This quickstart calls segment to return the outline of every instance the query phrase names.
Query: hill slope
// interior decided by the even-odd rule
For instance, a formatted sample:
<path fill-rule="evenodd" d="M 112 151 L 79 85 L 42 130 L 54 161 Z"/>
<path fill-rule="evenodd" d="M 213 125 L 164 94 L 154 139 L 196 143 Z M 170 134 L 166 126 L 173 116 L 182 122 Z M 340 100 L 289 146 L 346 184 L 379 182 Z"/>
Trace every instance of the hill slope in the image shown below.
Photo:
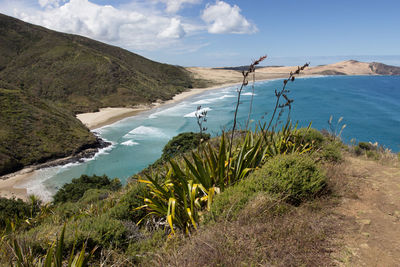
<path fill-rule="evenodd" d="M 5 86 L 2 83 L 2 87 L 9 87 L 5 89 L 0 88 L 0 175 L 17 170 L 26 165 L 37 163 L 41 163 L 47 160 L 67 156 L 79 152 L 84 149 L 97 147 L 98 143 L 97 138 L 82 125 L 71 113 L 59 108 L 57 108 L 36 97 L 28 95 L 21 90 L 11 86 Z"/>
<path fill-rule="evenodd" d="M 183 68 L 155 62 L 120 48 L 108 45 L 80 36 L 56 32 L 37 26 L 0 14 L 0 79 L 17 86 L 23 90 L 41 98 L 48 99 L 71 110 L 76 113 L 94 111 L 100 107 L 113 106 L 129 106 L 141 103 L 149 103 L 159 99 L 165 100 L 182 91 L 193 86 L 193 80 L 190 73 Z"/>
<path fill-rule="evenodd" d="M 201 81 L 193 79 L 191 73 L 183 68 L 155 62 L 120 48 L 75 35 L 60 33 L 27 23 L 11 17 L 0 14 L 0 175 L 14 171 L 24 166 L 74 154 L 86 148 L 96 147 L 100 145 L 97 139 L 74 115 L 81 112 L 96 111 L 99 107 L 118 106 L 130 106 L 154 102 L 159 99 L 164 100 L 172 98 L 174 95 L 200 83 Z"/>

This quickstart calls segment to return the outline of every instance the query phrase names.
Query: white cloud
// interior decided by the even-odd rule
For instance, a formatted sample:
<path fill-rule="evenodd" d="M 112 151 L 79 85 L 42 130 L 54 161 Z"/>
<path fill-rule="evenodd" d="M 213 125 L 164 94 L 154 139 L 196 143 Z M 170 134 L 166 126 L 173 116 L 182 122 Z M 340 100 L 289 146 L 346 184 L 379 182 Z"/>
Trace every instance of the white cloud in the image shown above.
<path fill-rule="evenodd" d="M 214 5 L 207 4 L 206 8 L 202 11 L 202 18 L 208 25 L 208 32 L 215 34 L 229 33 L 240 34 L 248 34 L 257 32 L 257 27 L 240 14 L 241 10 L 237 5 L 232 6 L 225 2 L 217 0 Z"/>
<path fill-rule="evenodd" d="M 168 27 L 158 34 L 158 37 L 165 38 L 181 38 L 185 35 L 185 31 L 182 25 L 180 20 L 175 18 L 172 18 Z"/>
<path fill-rule="evenodd" d="M 179 11 L 185 3 L 186 4 L 198 4 L 202 2 L 202 0 L 157 0 L 166 4 L 166 12 L 171 13 L 175 13 Z"/>
<path fill-rule="evenodd" d="M 59 7 L 61 1 L 66 2 L 62 0 L 40 0 L 38 1 L 40 6 L 42 7 L 49 8 Z"/>
<path fill-rule="evenodd" d="M 44 8 L 40 10 L 22 10 L 20 5 L 14 9 L 13 15 L 25 21 L 59 31 L 77 34 L 133 50 L 152 50 L 171 45 L 185 36 L 186 32 L 192 29 L 191 25 L 186 23 L 182 23 L 179 18 L 175 18 L 155 12 L 148 12 L 140 9 L 134 10 L 117 8 L 110 5 L 101 5 L 95 4 L 87 0 L 74 0 L 58 5 L 62 0 L 40 0 L 39 4 Z"/>

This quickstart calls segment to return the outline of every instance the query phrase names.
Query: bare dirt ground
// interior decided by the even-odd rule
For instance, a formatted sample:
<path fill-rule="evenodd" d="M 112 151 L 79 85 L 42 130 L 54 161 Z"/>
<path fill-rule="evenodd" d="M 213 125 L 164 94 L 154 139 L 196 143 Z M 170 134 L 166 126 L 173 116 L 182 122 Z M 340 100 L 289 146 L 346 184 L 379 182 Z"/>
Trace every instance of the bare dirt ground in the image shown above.
<path fill-rule="evenodd" d="M 340 266 L 400 266 L 400 168 L 397 158 L 390 163 L 372 161 L 359 157 L 347 156 L 342 170 L 344 175 L 346 175 L 349 182 L 346 192 L 340 200 L 340 204 L 336 207 L 334 212 L 340 219 L 341 227 L 344 231 L 337 238 L 341 248 L 339 255 L 334 255 L 335 261 Z"/>

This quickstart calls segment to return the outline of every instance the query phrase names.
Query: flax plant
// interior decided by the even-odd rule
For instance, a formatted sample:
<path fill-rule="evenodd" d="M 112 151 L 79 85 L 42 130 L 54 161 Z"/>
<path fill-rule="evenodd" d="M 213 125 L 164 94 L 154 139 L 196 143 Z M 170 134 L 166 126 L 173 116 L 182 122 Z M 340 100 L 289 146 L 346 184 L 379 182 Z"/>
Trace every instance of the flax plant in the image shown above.
<path fill-rule="evenodd" d="M 308 64 L 298 68 L 297 72 L 291 72 L 288 79 L 284 81 L 284 87 L 279 91 L 274 91 L 277 99 L 272 116 L 267 127 L 266 123 L 254 131 L 247 131 L 243 134 L 239 132 L 234 140 L 238 108 L 240 103 L 240 98 L 243 87 L 247 85 L 247 76 L 255 71 L 255 66 L 267 57 L 262 57 L 250 66 L 248 71 L 243 73 L 243 82 L 238 92 L 238 97 L 236 105 L 232 131 L 228 140 L 223 132 L 220 138 L 218 147 L 213 147 L 210 143 L 202 144 L 189 155 L 184 155 L 180 161 L 170 160 L 169 164 L 164 172 L 157 172 L 144 178 L 139 178 L 138 181 L 147 185 L 147 195 L 143 196 L 144 204 L 135 210 L 146 209 L 147 215 L 138 222 L 140 223 L 151 215 L 162 219 L 165 226 L 172 236 L 178 228 L 188 234 L 193 229 L 197 229 L 203 212 L 210 209 L 215 195 L 223 191 L 227 187 L 241 180 L 264 163 L 268 158 L 281 154 L 297 153 L 301 154 L 311 151 L 313 144 L 306 143 L 301 135 L 297 134 L 297 124 L 293 126 L 289 118 L 280 131 L 275 132 L 276 125 L 269 131 L 278 109 L 282 112 L 286 107 L 290 108 L 293 101 L 288 98 L 286 86 L 289 81 L 294 81 L 294 75 L 300 73 Z M 286 103 L 280 104 L 281 96 L 285 99 Z M 307 131 L 311 128 L 309 124 Z"/>

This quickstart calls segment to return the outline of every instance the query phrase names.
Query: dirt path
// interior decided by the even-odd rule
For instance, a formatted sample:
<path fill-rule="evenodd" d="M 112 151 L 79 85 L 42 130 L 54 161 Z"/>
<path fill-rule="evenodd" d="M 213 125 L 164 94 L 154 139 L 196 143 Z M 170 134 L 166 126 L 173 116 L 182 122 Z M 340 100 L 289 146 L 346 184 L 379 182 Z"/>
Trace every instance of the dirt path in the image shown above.
<path fill-rule="evenodd" d="M 400 167 L 396 166 L 389 166 L 373 161 L 360 158 L 350 157 L 346 157 L 346 163 L 343 164 L 343 171 L 349 180 L 351 192 L 346 194 L 342 199 L 335 212 L 341 219 L 345 230 L 343 234 L 340 238 L 343 250 L 338 258 L 339 265 L 344 266 L 400 266 Z"/>

